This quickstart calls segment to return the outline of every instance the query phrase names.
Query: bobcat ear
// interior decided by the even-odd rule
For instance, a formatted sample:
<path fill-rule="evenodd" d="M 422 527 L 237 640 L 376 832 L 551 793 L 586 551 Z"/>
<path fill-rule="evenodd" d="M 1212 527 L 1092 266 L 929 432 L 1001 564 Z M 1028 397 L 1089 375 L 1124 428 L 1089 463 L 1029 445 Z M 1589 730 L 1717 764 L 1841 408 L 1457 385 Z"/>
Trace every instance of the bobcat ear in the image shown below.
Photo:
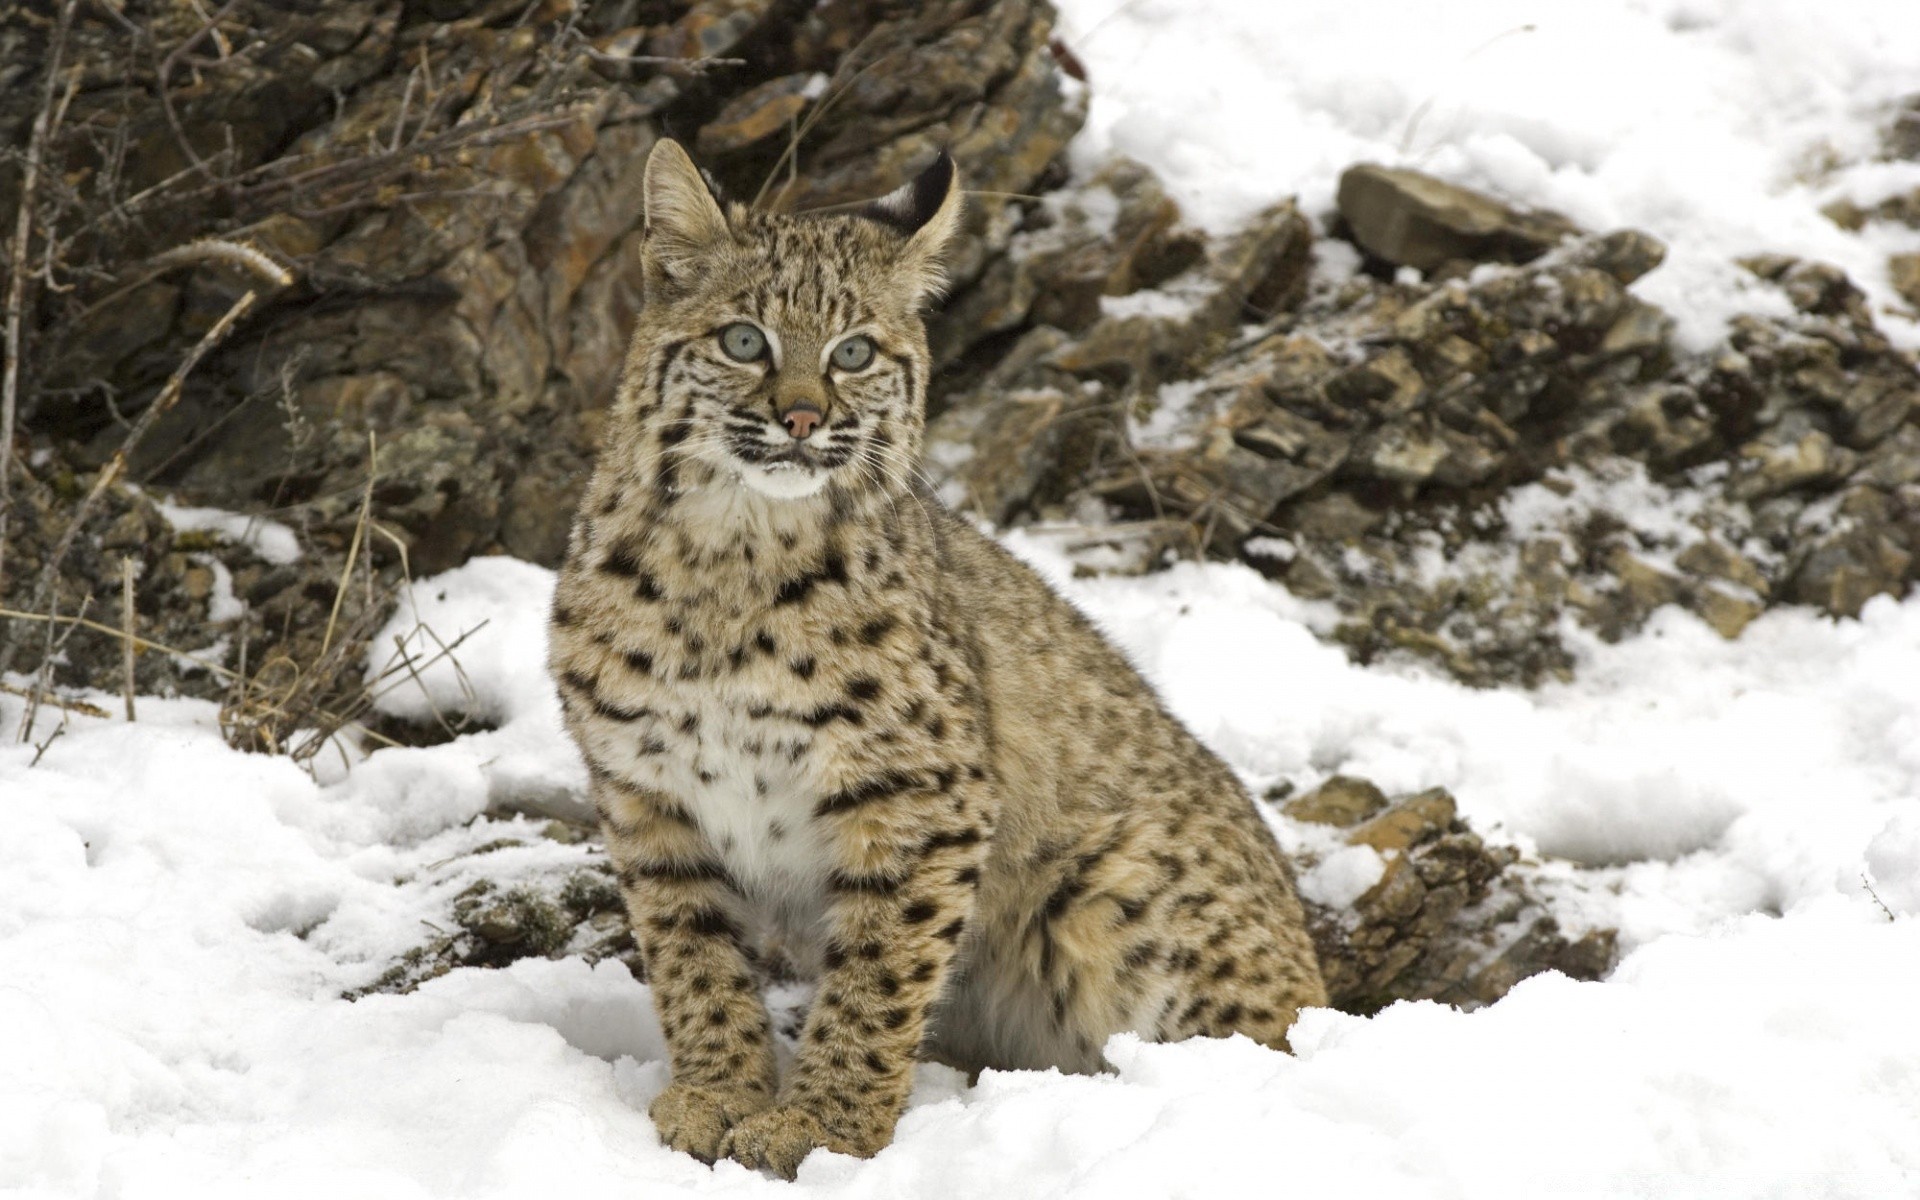
<path fill-rule="evenodd" d="M 907 236 L 907 241 L 895 262 L 897 267 L 908 275 L 918 293 L 925 296 L 937 293 L 945 283 L 944 259 L 959 229 L 965 200 L 951 155 L 943 151 L 917 178 L 861 209 L 862 215 L 892 227 Z"/>
<path fill-rule="evenodd" d="M 652 147 L 645 168 L 643 194 L 646 241 L 650 257 L 669 276 L 678 276 L 686 263 L 730 236 L 730 228 L 718 199 L 684 149 L 673 139 L 661 139 Z"/>

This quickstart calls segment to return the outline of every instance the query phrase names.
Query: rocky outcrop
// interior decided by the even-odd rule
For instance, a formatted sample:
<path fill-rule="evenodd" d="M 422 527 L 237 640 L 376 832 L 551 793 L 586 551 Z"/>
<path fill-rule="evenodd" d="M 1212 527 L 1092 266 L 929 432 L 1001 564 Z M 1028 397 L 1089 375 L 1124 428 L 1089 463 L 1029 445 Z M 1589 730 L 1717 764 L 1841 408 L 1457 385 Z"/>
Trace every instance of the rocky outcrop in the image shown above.
<path fill-rule="evenodd" d="M 1874 595 L 1903 593 L 1920 560 L 1920 371 L 1879 332 L 1857 288 L 1825 265 L 1766 257 L 1747 266 L 1794 305 L 1793 318 L 1738 318 L 1724 347 L 1703 356 L 1675 349 L 1668 316 L 1635 296 L 1630 285 L 1662 260 L 1664 247 L 1637 230 L 1589 234 L 1402 172 L 1356 167 L 1342 193 L 1346 228 L 1377 230 L 1362 260 L 1381 262 L 1382 276 L 1309 270 L 1312 255 L 1339 262 L 1342 252 L 1289 206 L 1268 211 L 1237 238 L 1210 244 L 1190 268 L 1149 287 L 1129 267 L 1132 247 L 1185 243 L 1157 187 L 1109 196 L 1116 174 L 1049 201 L 1039 230 L 1016 233 L 998 279 L 1047 270 L 1080 239 L 1106 246 L 1099 317 L 1063 327 L 1032 319 L 976 387 L 953 394 L 932 428 L 934 471 L 953 499 L 1001 522 L 1119 518 L 1139 543 L 1127 561 L 1144 570 L 1173 553 L 1241 557 L 1300 595 L 1333 603 L 1342 617 L 1337 634 L 1359 658 L 1412 654 L 1474 684 L 1529 683 L 1570 670 L 1563 616 L 1617 639 L 1664 605 L 1682 605 L 1730 638 L 1772 603 L 1796 603 L 1851 617 Z M 1457 227 L 1442 258 L 1410 249 L 1407 240 L 1447 219 Z M 1429 263 L 1421 276 L 1396 275 L 1388 250 Z M 1143 235 L 1101 239 L 1099 217 Z M 1471 251 L 1527 262 L 1462 260 Z"/>
<path fill-rule="evenodd" d="M 798 212 L 882 194 L 948 148 L 975 187 L 993 195 L 1035 191 L 1082 120 L 1081 88 L 1056 65 L 1045 0 L 950 0 L 924 5 L 703 0 L 687 5 L 349 1 L 321 6 L 164 7 L 146 27 L 83 4 L 66 30 L 28 6 L 0 15 L 0 76 L 33 82 L 54 48 L 82 81 L 55 126 L 49 154 L 69 183 L 37 191 L 34 244 L 54 286 L 32 288 L 15 512 L 0 598 L 20 609 L 64 533 L 65 505 L 86 491 L 199 338 L 249 290 L 253 308 L 196 366 L 175 404 L 130 451 L 124 478 L 197 504 L 270 517 L 297 530 L 306 544 L 290 615 L 253 601 L 244 553 L 229 564 L 249 608 L 215 634 L 260 661 L 311 661 L 351 551 L 386 585 L 495 552 L 556 564 L 636 312 L 640 171 L 653 141 L 669 128 L 697 147 L 732 195 Z M 83 556 L 60 563 L 50 605 L 68 613 L 118 594 L 119 562 Z M 172 595 L 165 543 L 131 545 L 144 606 Z M 24 145 L 41 92 L 23 84 L 0 93 L 0 137 Z M 957 281 L 985 271 L 1000 201 L 983 201 Z M 86 632 L 73 638 L 70 679 L 98 678 L 119 652 Z M 88 539 L 139 499 L 123 489 L 88 519 Z M 0 201 L 11 231 L 20 176 L 2 171 Z M 263 254 L 291 283 L 264 283 L 242 252 Z M 195 691 L 209 683 L 178 673 L 163 682 Z"/>

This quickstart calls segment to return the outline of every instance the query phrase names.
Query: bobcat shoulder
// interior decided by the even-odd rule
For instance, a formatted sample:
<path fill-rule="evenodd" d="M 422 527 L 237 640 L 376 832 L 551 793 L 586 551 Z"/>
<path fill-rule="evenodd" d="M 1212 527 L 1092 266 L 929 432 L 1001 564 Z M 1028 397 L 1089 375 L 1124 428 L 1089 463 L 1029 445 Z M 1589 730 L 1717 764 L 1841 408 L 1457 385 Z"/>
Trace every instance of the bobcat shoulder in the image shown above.
<path fill-rule="evenodd" d="M 1326 999 L 1299 905 L 1274 842 L 1230 769 L 1186 731 L 1118 652 L 1029 569 L 940 505 L 917 481 L 929 360 L 920 308 L 941 283 L 941 258 L 960 221 L 961 195 L 950 159 L 858 214 L 792 218 L 721 206 L 678 144 L 660 141 L 646 166 L 645 305 L 552 609 L 551 665 L 571 733 L 583 754 L 672 1057 L 673 1080 L 650 1109 L 665 1142 L 707 1160 L 724 1155 L 790 1176 L 816 1146 L 867 1156 L 889 1143 L 921 1051 L 961 1065 L 1098 1070 L 1106 1037 L 1128 1029 L 1157 1040 L 1238 1032 L 1280 1048 L 1298 1011 Z M 820 982 L 792 1068 L 777 1079 L 770 1025 L 754 979 L 754 947 L 770 936 Z"/>

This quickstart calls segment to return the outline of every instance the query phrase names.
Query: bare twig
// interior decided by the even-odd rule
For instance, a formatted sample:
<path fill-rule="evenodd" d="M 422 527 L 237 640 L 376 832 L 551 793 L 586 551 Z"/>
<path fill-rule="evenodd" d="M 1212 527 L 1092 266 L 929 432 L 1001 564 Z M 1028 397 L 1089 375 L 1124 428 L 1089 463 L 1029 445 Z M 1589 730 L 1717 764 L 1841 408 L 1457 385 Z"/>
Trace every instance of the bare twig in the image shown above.
<path fill-rule="evenodd" d="M 612 65 L 657 67 L 667 72 L 697 76 L 717 67 L 746 65 L 746 59 L 722 57 L 679 58 L 664 56 L 638 55 L 625 55 L 607 52 L 586 44 L 581 51 L 592 61 Z"/>
<path fill-rule="evenodd" d="M 219 238 L 201 238 L 172 248 L 150 258 L 123 284 L 81 310 L 71 321 L 76 324 L 135 289 L 172 270 L 206 264 L 226 265 L 253 275 L 276 288 L 286 288 L 294 282 L 294 275 L 270 256 L 250 244 Z"/>
<path fill-rule="evenodd" d="M 465 630 L 451 642 L 444 642 L 425 625 L 420 625 L 417 630 L 428 633 L 441 648 L 438 652 L 415 664 L 419 670 L 432 666 L 443 658 L 452 658 L 454 653 L 466 640 L 486 627 L 490 622 L 490 617 Z M 369 689 L 367 699 L 369 703 L 379 700 L 408 680 L 395 677 L 398 673 L 391 658 Z"/>
<path fill-rule="evenodd" d="M 126 717 L 129 723 L 136 721 L 135 691 L 136 685 L 135 673 L 136 641 L 134 590 L 135 563 L 131 556 L 122 556 L 122 603 L 121 622 L 124 635 L 122 639 L 123 653 L 123 689 Z"/>
<path fill-rule="evenodd" d="M 386 150 L 325 163 L 286 175 L 276 173 L 304 160 L 296 158 L 280 159 L 234 178 L 230 185 L 236 194 L 254 208 L 270 208 L 284 203 L 293 194 L 313 194 L 348 184 L 365 184 L 391 172 L 413 168 L 415 162 L 453 149 L 482 147 L 520 136 L 575 124 L 581 113 L 571 108 L 558 113 L 545 112 L 491 125 L 469 122 L 427 137 L 417 137 L 396 151 Z M 211 184 L 188 195 L 217 190 Z"/>
<path fill-rule="evenodd" d="M 1895 913 L 1881 897 L 1875 889 L 1871 877 L 1865 872 L 1861 872 L 1861 878 L 1862 884 L 1868 894 L 1876 903 L 1889 921 L 1897 920 Z"/>
<path fill-rule="evenodd" d="M 48 51 L 48 63 L 40 106 L 31 131 L 24 166 L 10 257 L 4 336 L 4 368 L 0 375 L 0 595 L 5 592 L 5 559 L 11 511 L 11 469 L 20 371 L 22 318 L 26 304 L 27 259 L 41 163 L 53 125 L 55 86 L 77 0 L 68 0 L 62 7 Z"/>
<path fill-rule="evenodd" d="M 64 710 L 99 719 L 111 719 L 112 714 L 107 710 L 88 702 L 46 693 L 42 698 L 42 702 Z M 34 689 L 25 688 L 0 681 L 0 692 L 30 699 L 34 694 Z"/>
<path fill-rule="evenodd" d="M 393 133 L 387 148 L 388 152 L 396 152 L 401 148 L 403 134 L 415 92 L 420 79 L 420 72 L 417 66 L 414 70 L 409 71 L 398 112 L 395 121 Z"/>
<path fill-rule="evenodd" d="M 211 237 L 197 239 L 165 251 L 151 259 L 146 265 L 147 278 L 180 266 L 219 263 L 232 266 L 255 275 L 265 283 L 282 288 L 289 286 L 294 282 L 294 275 L 270 256 L 249 244 Z"/>
<path fill-rule="evenodd" d="M 29 763 L 29 769 L 36 767 L 52 744 L 66 732 L 66 726 L 64 721 L 53 729 L 48 737 L 36 747 L 36 751 Z"/>
<path fill-rule="evenodd" d="M 28 741 L 37 718 L 38 707 L 51 692 L 53 663 L 71 637 L 77 622 L 69 623 L 63 632 L 57 630 L 51 619 L 47 627 L 41 659 L 28 698 L 17 740 L 23 742 Z M 92 592 L 88 592 L 79 606 L 78 617 L 83 619 L 93 600 Z"/>
<path fill-rule="evenodd" d="M 450 738 L 457 736 L 457 732 L 434 700 L 426 682 L 419 673 L 407 648 L 407 639 L 405 635 L 395 635 L 393 640 L 396 648 L 396 656 L 404 666 L 409 676 L 417 686 L 425 699 L 435 721 Z"/>

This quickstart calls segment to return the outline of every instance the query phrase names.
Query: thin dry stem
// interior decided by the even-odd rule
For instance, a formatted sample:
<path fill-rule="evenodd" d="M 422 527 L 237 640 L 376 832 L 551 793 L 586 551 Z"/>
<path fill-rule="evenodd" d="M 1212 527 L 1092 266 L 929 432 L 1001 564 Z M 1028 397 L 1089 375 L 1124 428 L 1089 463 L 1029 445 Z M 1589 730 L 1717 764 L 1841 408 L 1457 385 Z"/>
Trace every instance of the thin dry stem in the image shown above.
<path fill-rule="evenodd" d="M 17 740 L 24 743 L 28 740 L 37 718 L 38 709 L 44 698 L 51 694 L 51 679 L 54 660 L 74 633 L 75 625 L 71 624 L 56 637 L 55 624 L 49 623 L 40 665 L 34 677 Z M 79 606 L 78 615 L 83 618 L 93 600 L 93 594 L 88 592 Z"/>
<path fill-rule="evenodd" d="M 0 618 L 36 623 L 63 624 L 131 641 L 142 652 L 158 652 L 190 662 L 197 667 L 224 678 L 233 679 L 238 677 L 237 672 L 216 662 L 144 637 L 128 634 L 126 630 L 80 616 L 62 617 L 55 614 L 0 608 Z"/>
<path fill-rule="evenodd" d="M 843 80 L 839 77 L 859 57 L 879 31 L 877 27 L 872 30 L 844 56 L 821 99 L 798 125 L 792 129 L 786 146 L 771 168 L 749 206 L 759 209 L 775 179 L 787 168 L 796 179 L 800 144 L 811 130 L 862 77 L 886 60 L 886 54 L 877 57 Z M 774 200 L 776 205 L 787 195 L 791 180 Z"/>
<path fill-rule="evenodd" d="M 368 430 L 369 453 L 368 476 L 360 510 L 350 543 L 348 553 L 324 633 L 320 655 L 324 660 L 332 643 L 340 611 L 350 584 L 352 572 L 364 540 L 370 517 L 373 487 L 377 473 L 377 442 L 375 432 Z"/>
<path fill-rule="evenodd" d="M 209 33 L 215 31 L 219 22 L 228 16 L 241 0 L 228 0 L 201 28 L 178 45 L 158 64 L 155 86 L 167 122 L 174 136 L 176 144 L 188 161 L 205 173 L 208 169 L 207 164 L 190 144 L 172 104 L 169 86 L 170 75 L 185 55 Z"/>
<path fill-rule="evenodd" d="M 121 622 L 124 635 L 122 639 L 123 655 L 123 690 L 126 718 L 129 723 L 136 721 L 135 678 L 136 638 L 135 617 L 135 562 L 131 556 L 122 556 L 122 603 Z"/>
<path fill-rule="evenodd" d="M 112 715 L 108 710 L 87 702 L 47 693 L 42 695 L 41 702 L 59 708 L 64 711 L 104 720 L 111 719 Z M 38 689 L 30 689 L 0 681 L 0 692 L 31 700 Z"/>

